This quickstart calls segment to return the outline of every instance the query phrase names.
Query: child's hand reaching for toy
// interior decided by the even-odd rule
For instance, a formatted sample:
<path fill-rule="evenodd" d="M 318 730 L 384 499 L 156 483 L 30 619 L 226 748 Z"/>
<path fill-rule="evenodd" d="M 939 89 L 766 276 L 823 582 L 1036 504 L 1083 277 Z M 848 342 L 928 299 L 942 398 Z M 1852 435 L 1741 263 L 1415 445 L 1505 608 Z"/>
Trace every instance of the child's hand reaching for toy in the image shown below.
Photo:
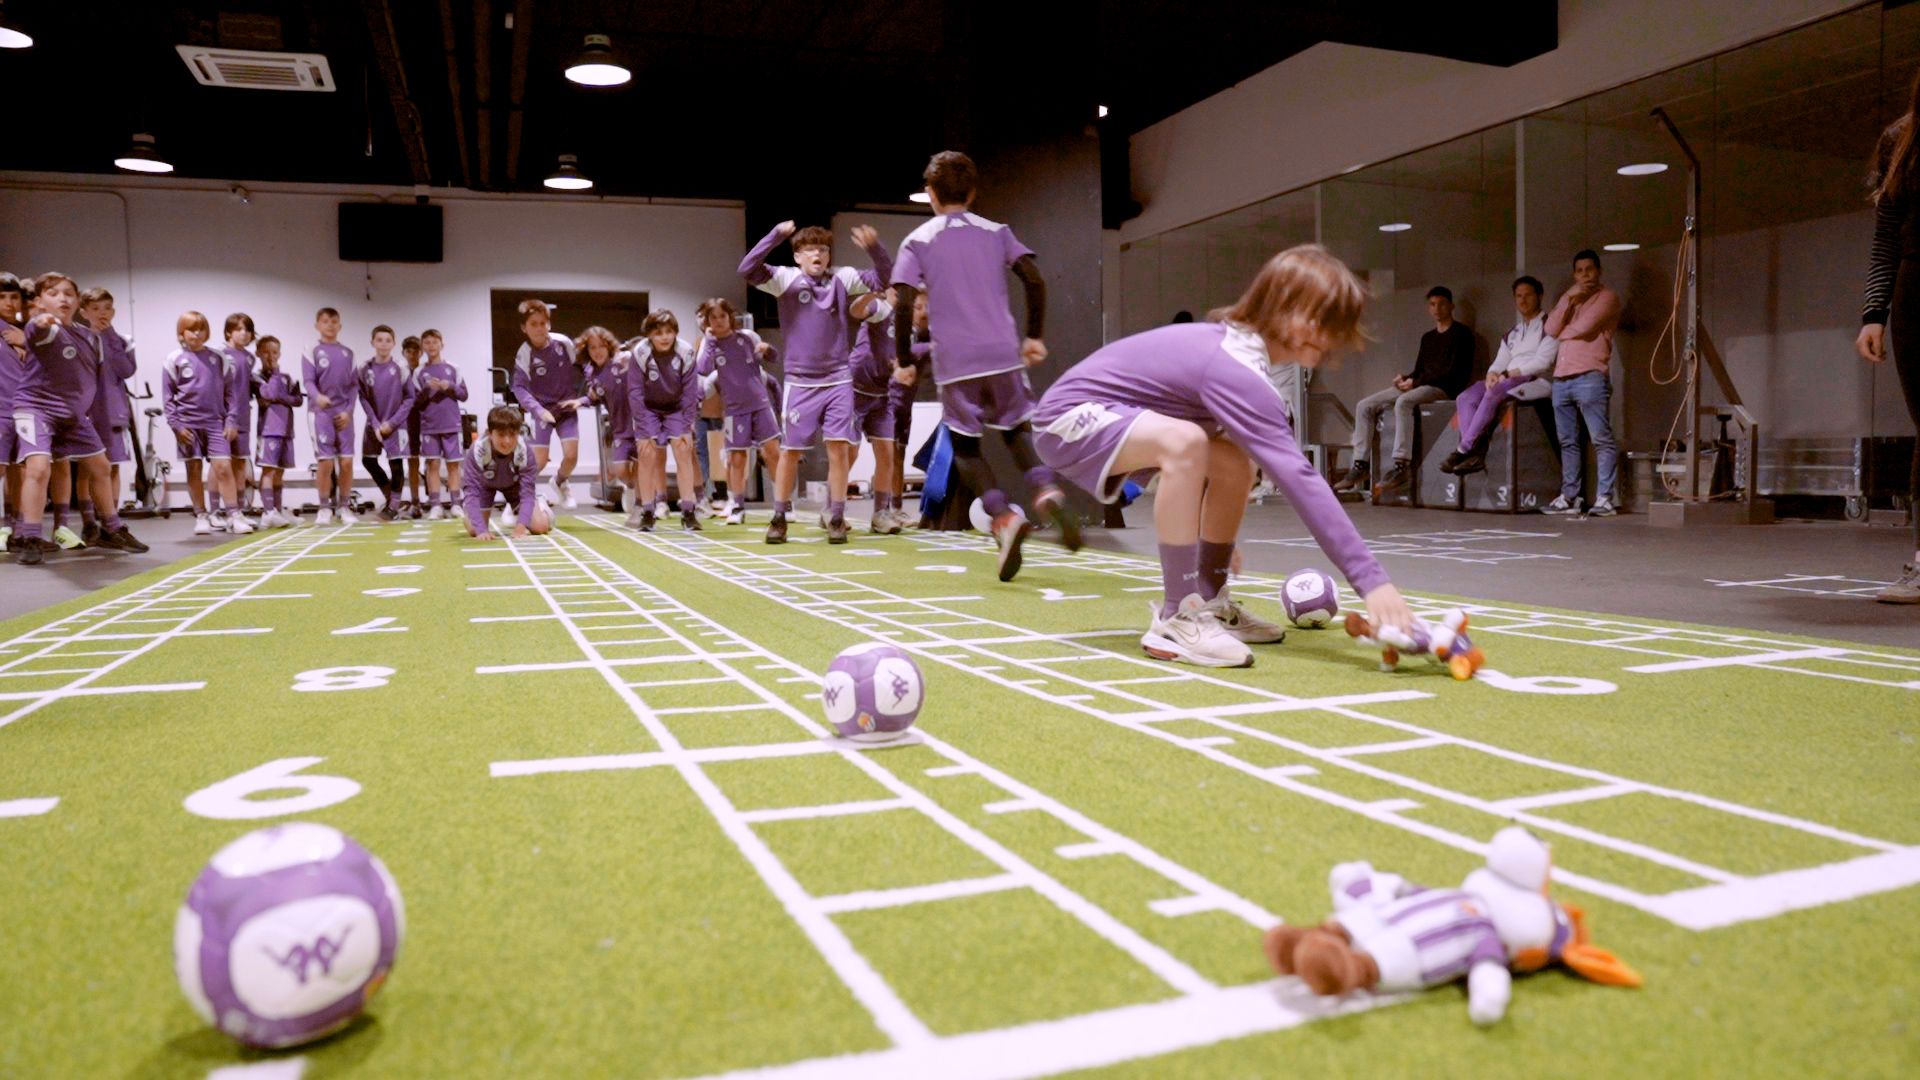
<path fill-rule="evenodd" d="M 1384 626 L 1390 626 L 1404 633 L 1410 633 L 1413 626 L 1413 616 L 1404 599 L 1392 583 L 1385 583 L 1368 592 L 1364 599 L 1370 621 L 1376 630 Z"/>

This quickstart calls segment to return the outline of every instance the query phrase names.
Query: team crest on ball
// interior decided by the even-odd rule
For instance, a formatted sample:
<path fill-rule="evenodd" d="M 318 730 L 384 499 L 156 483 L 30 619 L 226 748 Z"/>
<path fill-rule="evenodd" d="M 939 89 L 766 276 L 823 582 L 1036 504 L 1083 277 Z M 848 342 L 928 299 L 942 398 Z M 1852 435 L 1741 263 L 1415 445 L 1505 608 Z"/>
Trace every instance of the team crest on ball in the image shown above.
<path fill-rule="evenodd" d="M 1335 583 L 1329 576 L 1315 569 L 1304 569 L 1289 575 L 1282 589 L 1282 602 L 1285 613 L 1294 625 L 1304 628 L 1315 628 L 1327 626 L 1339 612 Z"/>
<path fill-rule="evenodd" d="M 849 648 L 833 660 L 822 683 L 821 699 L 826 718 L 841 736 L 862 741 L 881 742 L 903 737 L 917 720 L 924 696 L 924 682 L 915 661 L 901 648 L 884 642 L 872 642 Z"/>

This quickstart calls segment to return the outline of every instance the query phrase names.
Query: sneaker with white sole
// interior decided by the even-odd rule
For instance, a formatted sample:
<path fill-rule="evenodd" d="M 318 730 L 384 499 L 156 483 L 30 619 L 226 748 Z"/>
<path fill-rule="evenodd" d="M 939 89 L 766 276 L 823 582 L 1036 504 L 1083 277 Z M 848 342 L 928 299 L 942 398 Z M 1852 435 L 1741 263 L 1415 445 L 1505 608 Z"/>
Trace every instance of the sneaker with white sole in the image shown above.
<path fill-rule="evenodd" d="M 726 524 L 733 525 L 745 525 L 745 512 L 744 507 L 738 504 L 731 504 L 727 510 L 725 520 Z"/>
<path fill-rule="evenodd" d="M 1559 516 L 1579 514 L 1581 510 L 1581 500 L 1577 497 L 1570 500 L 1565 495 L 1560 495 L 1540 510 L 1543 514 Z"/>
<path fill-rule="evenodd" d="M 1610 497 L 1603 496 L 1598 498 L 1588 512 L 1588 516 L 1597 517 L 1609 517 L 1618 515 L 1618 511 Z"/>
<path fill-rule="evenodd" d="M 509 505 L 500 511 L 498 518 L 501 524 L 505 526 L 506 530 L 510 531 L 518 525 L 517 507 Z"/>
<path fill-rule="evenodd" d="M 213 530 L 212 525 L 206 514 L 199 514 L 195 516 L 195 523 L 193 529 L 193 535 L 209 535 Z"/>
<path fill-rule="evenodd" d="M 339 510 L 338 521 L 343 526 L 351 526 L 359 523 L 360 520 L 357 514 L 349 507 L 344 506 Z"/>
<path fill-rule="evenodd" d="M 1032 530 L 1032 524 L 1022 515 L 1009 510 L 997 516 L 992 523 L 992 535 L 998 548 L 997 555 L 998 579 L 1003 582 L 1014 580 L 1022 564 L 1022 544 Z"/>
<path fill-rule="evenodd" d="M 1248 612 L 1231 597 L 1229 588 L 1223 587 L 1212 600 L 1206 602 L 1204 609 L 1213 615 L 1230 634 L 1240 641 L 1249 644 L 1279 643 L 1285 640 L 1286 632 L 1282 626 L 1259 618 Z"/>
<path fill-rule="evenodd" d="M 1875 595 L 1875 600 L 1880 603 L 1909 605 L 1920 604 L 1920 562 L 1904 564 L 1902 577 Z"/>
<path fill-rule="evenodd" d="M 69 526 L 63 525 L 55 529 L 52 536 L 52 541 L 63 550 L 78 550 L 86 545 L 80 533 L 76 532 Z"/>
<path fill-rule="evenodd" d="M 334 512 L 330 507 L 322 505 L 317 509 L 314 521 L 314 526 L 325 526 L 333 524 L 334 520 Z"/>
<path fill-rule="evenodd" d="M 230 532 L 234 535 L 247 535 L 255 531 L 253 527 L 240 512 L 236 511 L 229 514 L 228 527 Z"/>
<path fill-rule="evenodd" d="M 441 521 L 447 519 L 447 514 L 445 508 L 437 504 L 430 508 L 425 515 L 425 519 L 431 521 Z"/>
<path fill-rule="evenodd" d="M 1141 640 L 1144 651 L 1153 658 L 1210 667 L 1247 667 L 1253 665 L 1253 654 L 1247 644 L 1234 636 L 1206 606 L 1196 592 L 1183 599 L 1175 613 L 1163 617 L 1158 603 L 1150 604 L 1150 628 Z"/>
<path fill-rule="evenodd" d="M 624 523 L 626 528 L 639 530 L 646 509 L 636 501 L 628 511 Z"/>
<path fill-rule="evenodd" d="M 572 492 L 570 483 L 557 482 L 556 486 L 559 497 L 558 502 L 563 508 L 571 510 L 577 509 L 578 505 L 576 497 Z"/>
<path fill-rule="evenodd" d="M 223 510 L 215 509 L 206 516 L 212 530 L 218 532 L 227 531 L 226 517 Z"/>

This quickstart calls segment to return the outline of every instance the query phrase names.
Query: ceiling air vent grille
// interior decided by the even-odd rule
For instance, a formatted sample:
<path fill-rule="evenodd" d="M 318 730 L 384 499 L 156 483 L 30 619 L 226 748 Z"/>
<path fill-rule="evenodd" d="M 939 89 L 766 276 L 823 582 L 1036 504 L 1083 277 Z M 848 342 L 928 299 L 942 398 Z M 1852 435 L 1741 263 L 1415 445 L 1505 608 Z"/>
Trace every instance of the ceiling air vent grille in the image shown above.
<path fill-rule="evenodd" d="M 183 45 L 175 47 L 197 81 L 204 85 L 232 88 L 308 92 L 333 92 L 336 88 L 326 56 L 316 54 L 255 51 Z"/>

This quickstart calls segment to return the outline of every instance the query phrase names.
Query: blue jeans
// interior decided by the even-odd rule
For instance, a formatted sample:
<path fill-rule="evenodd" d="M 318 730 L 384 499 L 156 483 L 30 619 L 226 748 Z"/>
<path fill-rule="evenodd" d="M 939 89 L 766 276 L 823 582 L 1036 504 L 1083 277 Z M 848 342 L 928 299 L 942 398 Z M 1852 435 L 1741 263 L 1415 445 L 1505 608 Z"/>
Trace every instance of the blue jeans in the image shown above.
<path fill-rule="evenodd" d="M 1595 498 L 1615 498 L 1618 450 L 1610 422 L 1611 381 L 1607 372 L 1588 372 L 1553 382 L 1552 397 L 1558 440 L 1561 448 L 1562 496 L 1571 501 L 1582 495 L 1583 459 L 1579 443 L 1580 422 L 1584 422 L 1597 456 L 1598 482 Z"/>

